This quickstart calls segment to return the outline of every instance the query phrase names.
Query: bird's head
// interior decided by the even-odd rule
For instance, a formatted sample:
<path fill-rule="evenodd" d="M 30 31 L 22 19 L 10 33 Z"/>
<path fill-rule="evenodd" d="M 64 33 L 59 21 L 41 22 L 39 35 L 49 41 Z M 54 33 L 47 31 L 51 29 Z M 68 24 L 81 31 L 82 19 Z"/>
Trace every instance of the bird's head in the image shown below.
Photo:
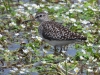
<path fill-rule="evenodd" d="M 40 13 L 36 13 L 35 18 L 39 23 L 40 21 L 40 23 L 45 21 L 49 21 L 49 18 L 47 13 L 43 12 L 38 12 Z"/>

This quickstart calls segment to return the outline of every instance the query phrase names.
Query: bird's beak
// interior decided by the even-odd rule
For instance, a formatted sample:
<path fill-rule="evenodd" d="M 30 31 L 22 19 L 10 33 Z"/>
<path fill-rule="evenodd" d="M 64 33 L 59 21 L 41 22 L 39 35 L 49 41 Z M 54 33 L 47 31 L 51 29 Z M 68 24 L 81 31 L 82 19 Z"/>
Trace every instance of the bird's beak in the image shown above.
<path fill-rule="evenodd" d="M 35 19 L 29 19 L 31 20 L 26 20 L 21 23 L 26 23 L 30 21 L 35 21 Z"/>

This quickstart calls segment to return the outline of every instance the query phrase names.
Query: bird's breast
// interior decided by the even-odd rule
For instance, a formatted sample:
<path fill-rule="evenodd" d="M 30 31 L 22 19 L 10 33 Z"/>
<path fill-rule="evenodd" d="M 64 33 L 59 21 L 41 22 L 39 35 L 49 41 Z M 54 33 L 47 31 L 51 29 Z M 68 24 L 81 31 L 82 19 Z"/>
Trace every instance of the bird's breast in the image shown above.
<path fill-rule="evenodd" d="M 53 46 L 61 46 L 65 45 L 72 44 L 76 42 L 77 42 L 79 41 L 73 40 L 62 40 L 64 41 L 56 40 L 50 40 L 44 39 L 46 42 Z"/>

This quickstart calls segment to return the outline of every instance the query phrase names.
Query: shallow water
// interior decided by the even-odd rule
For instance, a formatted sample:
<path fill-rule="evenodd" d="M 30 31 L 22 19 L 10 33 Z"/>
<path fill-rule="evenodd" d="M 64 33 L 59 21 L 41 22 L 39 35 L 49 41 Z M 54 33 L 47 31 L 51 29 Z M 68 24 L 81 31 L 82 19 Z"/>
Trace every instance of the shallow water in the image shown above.
<path fill-rule="evenodd" d="M 12 45 L 8 45 L 8 49 L 11 50 L 16 50 L 20 48 L 20 45 L 15 43 L 10 44 Z"/>

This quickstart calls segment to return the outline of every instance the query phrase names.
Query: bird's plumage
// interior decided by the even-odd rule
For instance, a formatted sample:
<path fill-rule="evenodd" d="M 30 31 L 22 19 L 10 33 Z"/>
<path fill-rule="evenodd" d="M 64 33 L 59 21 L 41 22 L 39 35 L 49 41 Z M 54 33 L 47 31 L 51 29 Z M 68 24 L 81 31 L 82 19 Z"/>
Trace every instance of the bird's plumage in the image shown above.
<path fill-rule="evenodd" d="M 43 36 L 44 39 L 51 40 L 56 40 L 57 42 L 57 40 L 61 41 L 74 40 L 86 40 L 86 37 L 83 36 L 77 33 L 71 31 L 62 25 L 60 25 L 62 24 L 57 22 L 51 21 L 44 21 L 46 22 L 42 22 L 39 27 L 39 32 L 42 38 Z"/>

